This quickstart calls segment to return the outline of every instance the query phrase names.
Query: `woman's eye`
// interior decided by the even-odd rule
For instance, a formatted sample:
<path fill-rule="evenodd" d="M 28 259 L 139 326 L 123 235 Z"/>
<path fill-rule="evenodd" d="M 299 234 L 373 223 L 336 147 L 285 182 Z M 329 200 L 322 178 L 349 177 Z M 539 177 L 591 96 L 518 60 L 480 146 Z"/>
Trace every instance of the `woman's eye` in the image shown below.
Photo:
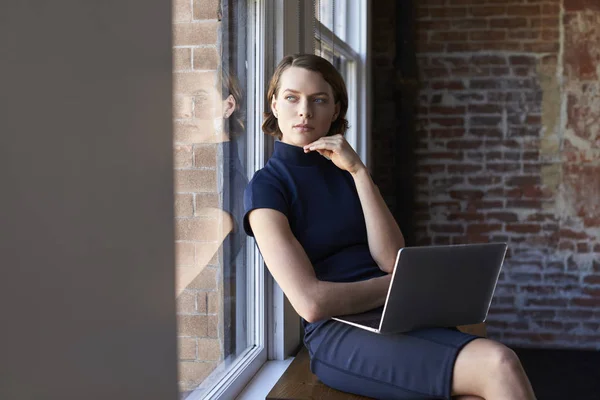
<path fill-rule="evenodd" d="M 295 100 L 295 96 L 289 95 L 285 97 L 287 99 L 285 100 L 291 101 Z"/>
<path fill-rule="evenodd" d="M 316 98 L 315 101 L 316 103 L 321 104 L 326 103 L 326 99 L 320 98 Z"/>

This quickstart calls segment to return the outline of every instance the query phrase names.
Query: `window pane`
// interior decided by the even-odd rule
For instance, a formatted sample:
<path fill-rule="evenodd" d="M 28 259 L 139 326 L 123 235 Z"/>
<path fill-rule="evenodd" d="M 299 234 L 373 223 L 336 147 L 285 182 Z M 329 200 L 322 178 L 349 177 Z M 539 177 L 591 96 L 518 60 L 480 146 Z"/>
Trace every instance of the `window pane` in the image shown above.
<path fill-rule="evenodd" d="M 246 123 L 248 47 L 246 41 L 247 1 L 223 0 L 211 7 L 201 1 L 174 0 L 174 152 L 176 184 L 175 190 L 176 262 L 180 398 L 186 398 L 192 392 L 197 399 L 220 380 L 237 358 L 255 344 L 252 329 L 253 291 L 246 289 L 253 287 L 252 265 L 247 261 L 246 236 L 242 229 L 243 191 L 247 183 L 247 148 Z"/>
<path fill-rule="evenodd" d="M 315 18 L 328 28 L 328 29 L 336 34 L 341 40 L 346 41 L 347 39 L 347 14 L 348 0 L 314 0 L 315 8 Z M 317 29 L 316 36 L 323 33 Z"/>

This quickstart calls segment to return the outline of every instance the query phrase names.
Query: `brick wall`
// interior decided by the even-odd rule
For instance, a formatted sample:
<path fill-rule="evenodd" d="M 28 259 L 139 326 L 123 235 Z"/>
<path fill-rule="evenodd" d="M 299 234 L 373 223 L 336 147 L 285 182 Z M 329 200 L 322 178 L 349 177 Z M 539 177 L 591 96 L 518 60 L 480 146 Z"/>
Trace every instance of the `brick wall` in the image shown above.
<path fill-rule="evenodd" d="M 600 54 L 600 6 L 591 1 L 431 0 L 414 1 L 415 39 L 420 87 L 415 135 L 415 243 L 420 245 L 504 241 L 509 243 L 509 252 L 488 319 L 489 336 L 512 345 L 530 346 L 600 348 L 600 177 L 600 106 L 599 102 Z M 389 93 L 407 92 L 410 79 L 396 76 L 395 85 L 377 84 L 380 68 L 388 68 L 396 55 L 385 40 L 399 33 L 388 28 L 394 13 L 374 11 L 374 37 L 387 45 L 374 43 L 375 110 L 393 109 L 399 97 L 389 99 Z M 376 125 L 373 130 L 375 145 L 375 177 L 392 204 L 401 196 L 390 181 L 395 164 L 384 161 L 390 153 L 381 149 L 394 140 L 396 148 L 410 139 L 408 131 L 397 130 L 390 140 Z"/>
<path fill-rule="evenodd" d="M 174 131 L 176 262 L 178 279 L 190 272 L 195 278 L 178 290 L 177 306 L 179 342 L 179 387 L 182 392 L 192 389 L 201 384 L 223 359 L 223 319 L 221 307 L 223 293 L 221 263 L 218 250 L 220 231 L 223 222 L 218 211 L 220 200 L 217 182 L 220 171 L 217 163 L 218 129 L 222 113 L 218 96 L 219 39 L 221 23 L 218 19 L 219 2 L 207 0 L 174 0 L 173 5 Z"/>

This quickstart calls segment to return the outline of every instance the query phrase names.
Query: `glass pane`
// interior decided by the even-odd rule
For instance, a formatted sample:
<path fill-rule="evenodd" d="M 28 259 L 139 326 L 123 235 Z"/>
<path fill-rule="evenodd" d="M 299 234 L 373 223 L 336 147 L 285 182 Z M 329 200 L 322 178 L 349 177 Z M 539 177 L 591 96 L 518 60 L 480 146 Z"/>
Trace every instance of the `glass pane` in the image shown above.
<path fill-rule="evenodd" d="M 348 0 L 314 0 L 315 10 L 314 8 L 315 15 L 315 19 L 320 22 L 333 32 L 343 41 L 347 41 L 347 26 L 346 28 L 347 14 Z M 321 32 L 317 28 L 316 36 L 318 36 Z"/>
<path fill-rule="evenodd" d="M 252 268 L 247 258 L 246 237 L 242 227 L 243 205 L 243 192 L 247 182 L 247 144 L 246 123 L 248 46 L 246 40 L 247 36 L 248 3 L 244 1 L 223 0 L 210 7 L 200 1 L 174 0 L 174 150 L 176 185 L 175 192 L 176 262 L 180 397 L 202 398 L 204 393 L 217 383 L 241 354 L 255 345 L 252 327 L 253 293 Z"/>

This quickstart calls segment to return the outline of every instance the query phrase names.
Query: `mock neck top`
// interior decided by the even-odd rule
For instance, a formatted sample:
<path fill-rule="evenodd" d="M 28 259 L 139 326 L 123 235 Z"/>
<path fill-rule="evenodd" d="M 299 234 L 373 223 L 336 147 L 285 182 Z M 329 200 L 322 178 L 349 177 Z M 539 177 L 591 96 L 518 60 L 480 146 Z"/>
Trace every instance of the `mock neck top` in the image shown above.
<path fill-rule="evenodd" d="M 274 151 L 270 159 L 280 160 L 280 161 L 289 165 L 306 167 L 311 166 L 324 166 L 332 162 L 316 151 L 311 151 L 305 154 L 303 147 L 296 146 L 279 141 L 274 142 Z"/>
<path fill-rule="evenodd" d="M 384 275 L 370 254 L 364 216 L 354 180 L 349 172 L 339 169 L 333 162 L 316 152 L 304 153 L 303 148 L 280 142 L 275 142 L 274 152 L 264 167 L 255 173 L 244 193 L 244 229 L 248 235 L 254 236 L 247 217 L 254 209 L 267 208 L 279 211 L 287 217 L 292 232 L 305 251 L 313 266 L 316 275 L 319 280 L 337 282 L 349 282 L 363 280 Z"/>

